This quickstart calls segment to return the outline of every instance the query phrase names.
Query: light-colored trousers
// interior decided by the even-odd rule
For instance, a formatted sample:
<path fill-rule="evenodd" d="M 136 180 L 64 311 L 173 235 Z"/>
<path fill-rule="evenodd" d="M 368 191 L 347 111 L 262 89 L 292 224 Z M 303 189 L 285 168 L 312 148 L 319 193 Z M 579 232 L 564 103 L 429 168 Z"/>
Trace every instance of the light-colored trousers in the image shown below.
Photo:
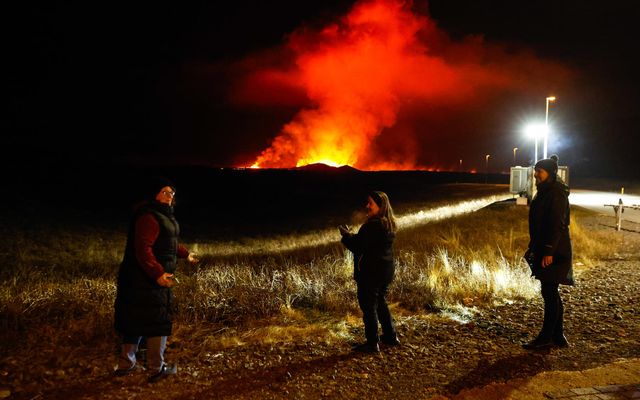
<path fill-rule="evenodd" d="M 161 368 L 164 363 L 164 354 L 167 340 L 167 336 L 159 336 L 155 337 L 148 337 L 146 341 L 147 353 L 147 369 L 152 372 L 161 370 Z M 125 337 L 123 341 L 118 367 L 120 369 L 127 369 L 132 368 L 137 364 L 136 356 L 142 336 L 138 337 Z"/>

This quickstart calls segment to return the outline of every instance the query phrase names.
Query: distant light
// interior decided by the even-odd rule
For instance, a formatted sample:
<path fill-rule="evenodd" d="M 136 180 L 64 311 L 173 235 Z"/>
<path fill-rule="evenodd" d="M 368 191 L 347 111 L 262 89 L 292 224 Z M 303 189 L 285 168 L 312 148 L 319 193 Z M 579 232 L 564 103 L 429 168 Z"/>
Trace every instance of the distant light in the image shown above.
<path fill-rule="evenodd" d="M 545 137 L 548 133 L 549 130 L 547 125 L 543 123 L 533 123 L 535 124 L 530 124 L 526 126 L 525 125 L 524 131 L 527 136 L 534 138 L 538 138 Z"/>

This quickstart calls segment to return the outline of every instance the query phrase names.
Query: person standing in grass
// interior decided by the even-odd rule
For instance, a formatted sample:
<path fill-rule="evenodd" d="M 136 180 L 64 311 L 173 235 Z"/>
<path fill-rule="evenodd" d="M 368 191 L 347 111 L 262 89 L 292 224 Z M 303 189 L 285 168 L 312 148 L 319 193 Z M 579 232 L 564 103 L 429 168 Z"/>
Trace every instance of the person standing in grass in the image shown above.
<path fill-rule="evenodd" d="M 537 188 L 537 193 L 531 203 L 529 213 L 529 224 L 530 242 L 525 256 L 531 267 L 533 276 L 541 281 L 541 294 L 544 301 L 544 316 L 542 329 L 534 340 L 523 345 L 524 349 L 535 350 L 547 349 L 555 346 L 568 348 L 569 344 L 564 334 L 563 323 L 564 306 L 559 291 L 559 285 L 574 285 L 572 262 L 572 247 L 569 233 L 570 209 L 568 198 L 570 189 L 561 181 L 557 177 L 558 166 L 555 158 L 539 160 L 535 165 L 535 171 L 534 175 Z"/>
<path fill-rule="evenodd" d="M 168 336 L 172 334 L 172 321 L 173 295 L 171 287 L 175 284 L 173 276 L 177 263 L 177 258 L 185 258 L 194 265 L 198 260 L 182 245 L 178 243 L 179 226 L 173 214 L 173 208 L 176 191 L 174 185 L 164 178 L 153 178 L 149 184 L 146 195 L 148 200 L 137 208 L 130 226 L 123 260 L 120 266 L 117 283 L 117 292 L 115 304 L 115 328 L 123 338 L 118 366 L 114 375 L 121 376 L 128 375 L 136 369 L 136 353 L 142 338 L 146 338 L 147 354 L 147 366 L 150 372 L 148 380 L 154 382 L 177 372 L 176 365 L 164 363 L 164 353 Z"/>
<path fill-rule="evenodd" d="M 368 219 L 355 234 L 350 232 L 348 226 L 340 226 L 339 230 L 342 236 L 341 240 L 347 249 L 354 253 L 354 278 L 357 284 L 357 298 L 362 311 L 365 330 L 366 342 L 355 347 L 354 350 L 365 352 L 379 352 L 378 322 L 381 326 L 383 335 L 379 338 L 382 343 L 392 346 L 400 344 L 386 300 L 387 293 L 394 276 L 394 267 L 393 246 L 396 230 L 396 222 L 388 196 L 384 192 L 374 191 L 369 194 L 366 206 Z"/>

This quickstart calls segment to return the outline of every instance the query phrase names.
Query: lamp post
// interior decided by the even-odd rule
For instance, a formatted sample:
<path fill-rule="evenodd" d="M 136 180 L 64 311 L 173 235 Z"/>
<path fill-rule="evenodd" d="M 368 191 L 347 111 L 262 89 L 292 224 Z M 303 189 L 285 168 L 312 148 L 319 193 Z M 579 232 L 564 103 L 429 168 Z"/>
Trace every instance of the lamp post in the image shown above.
<path fill-rule="evenodd" d="M 546 102 L 545 123 L 545 130 L 544 141 L 543 154 L 543 158 L 547 158 L 547 154 L 548 134 L 548 120 L 549 106 L 549 102 L 555 101 L 557 97 L 553 96 L 548 96 L 550 97 L 546 97 Z"/>
<path fill-rule="evenodd" d="M 459 169 L 462 173 L 462 168 L 463 160 L 461 159 L 459 159 Z"/>
<path fill-rule="evenodd" d="M 514 147 L 513 152 L 514 166 L 518 165 L 517 164 L 516 159 L 516 155 L 518 148 L 519 147 Z"/>
<path fill-rule="evenodd" d="M 488 154 L 485 156 L 486 166 L 485 183 L 488 183 L 489 165 L 489 162 L 490 154 Z"/>
<path fill-rule="evenodd" d="M 534 147 L 535 147 L 534 155 L 535 153 L 534 163 L 538 161 L 538 137 L 546 137 L 547 133 L 547 128 L 545 124 L 540 123 L 538 124 L 530 124 L 525 127 L 525 133 L 529 136 L 534 138 L 535 143 Z"/>

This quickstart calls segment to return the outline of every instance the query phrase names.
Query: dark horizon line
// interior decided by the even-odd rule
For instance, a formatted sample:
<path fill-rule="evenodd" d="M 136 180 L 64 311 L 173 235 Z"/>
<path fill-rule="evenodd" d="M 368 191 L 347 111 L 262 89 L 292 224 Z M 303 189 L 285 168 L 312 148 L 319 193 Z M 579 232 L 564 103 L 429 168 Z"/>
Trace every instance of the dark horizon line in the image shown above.
<path fill-rule="evenodd" d="M 71 160 L 67 159 L 53 159 L 45 157 L 40 157 L 32 162 L 26 163 L 6 158 L 2 160 L 3 164 L 11 164 L 11 168 L 14 172 L 8 176 L 9 180 L 21 178 L 21 173 L 44 172 L 44 175 L 55 174 L 64 171 L 70 172 L 74 170 L 88 172 L 95 168 L 103 169 L 116 168 L 127 168 L 149 170 L 163 170 L 177 168 L 199 168 L 216 170 L 241 171 L 281 171 L 342 172 L 347 171 L 367 173 L 398 172 L 444 173 L 455 174 L 484 175 L 509 175 L 511 166 L 506 169 L 487 171 L 483 169 L 469 170 L 425 169 L 397 169 L 365 170 L 346 165 L 336 167 L 321 163 L 310 164 L 299 167 L 277 168 L 260 168 L 242 167 L 231 165 L 224 165 L 199 161 L 169 160 L 165 162 L 157 160 L 109 160 L 92 158 Z M 611 171 L 601 171 L 597 174 L 592 171 L 582 171 L 578 169 L 573 169 L 569 165 L 570 176 L 586 178 L 630 179 L 640 181 L 640 178 L 629 173 L 625 174 L 615 174 Z M 17 170 L 15 164 L 21 164 Z M 517 165 L 521 167 L 529 167 L 525 165 Z"/>

